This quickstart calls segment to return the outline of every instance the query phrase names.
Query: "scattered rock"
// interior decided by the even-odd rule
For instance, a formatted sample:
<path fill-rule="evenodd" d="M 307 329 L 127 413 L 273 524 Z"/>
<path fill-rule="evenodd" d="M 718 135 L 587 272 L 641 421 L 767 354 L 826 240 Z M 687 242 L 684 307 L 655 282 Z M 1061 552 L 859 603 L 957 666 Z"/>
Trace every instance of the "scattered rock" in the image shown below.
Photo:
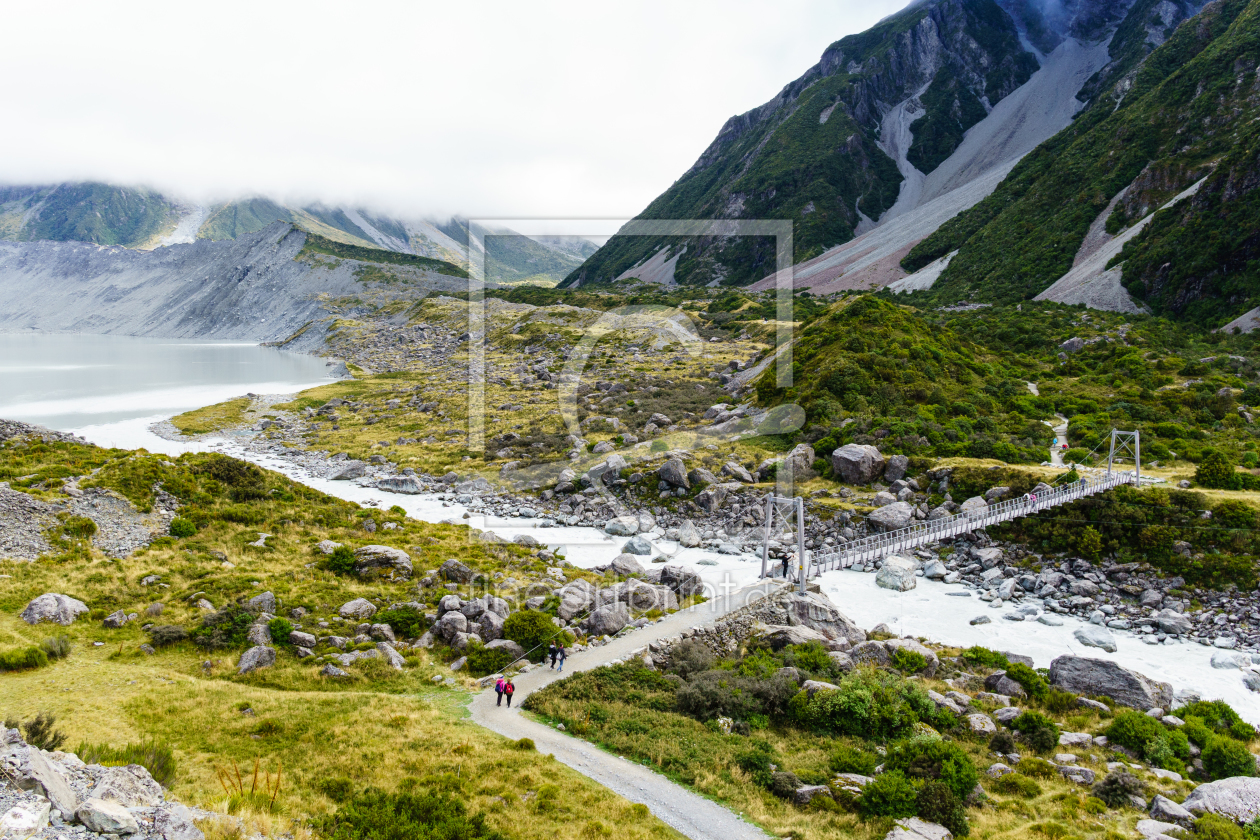
<path fill-rule="evenodd" d="M 1112 634 L 1103 627 L 1093 624 L 1087 624 L 1076 630 L 1073 635 L 1079 643 L 1086 646 L 1099 648 L 1109 652 L 1115 652 L 1117 648 L 1116 642 Z"/>
<path fill-rule="evenodd" d="M 260 668 L 270 667 L 276 660 L 276 652 L 273 648 L 263 645 L 257 645 L 246 650 L 241 656 L 238 662 L 238 674 L 242 675 L 250 673 Z"/>
<path fill-rule="evenodd" d="M 1184 808 L 1193 813 L 1212 813 L 1227 817 L 1239 823 L 1249 823 L 1260 817 L 1260 778 L 1248 777 L 1232 777 L 1201 785 L 1195 789 L 1183 803 Z"/>
<path fill-rule="evenodd" d="M 879 587 L 902 592 L 914 589 L 917 585 L 916 572 L 919 564 L 911 558 L 895 555 L 885 559 L 876 577 L 876 583 Z"/>
<path fill-rule="evenodd" d="M 100 834 L 111 834 L 118 835 L 139 833 L 139 826 L 135 818 L 127 808 L 115 802 L 95 798 L 87 800 L 80 804 L 75 813 L 79 821 L 91 831 Z"/>
<path fill-rule="evenodd" d="M 1173 692 L 1170 684 L 1153 681 L 1138 673 L 1108 660 L 1069 656 L 1061 656 L 1052 661 L 1049 673 L 1051 685 L 1082 695 L 1109 697 L 1122 705 L 1142 710 L 1154 707 L 1167 708 L 1172 705 Z"/>
<path fill-rule="evenodd" d="M 62 594 L 46 593 L 30 601 L 19 615 L 27 623 L 33 625 L 46 621 L 65 626 L 72 625 L 78 616 L 89 611 L 87 604 Z"/>

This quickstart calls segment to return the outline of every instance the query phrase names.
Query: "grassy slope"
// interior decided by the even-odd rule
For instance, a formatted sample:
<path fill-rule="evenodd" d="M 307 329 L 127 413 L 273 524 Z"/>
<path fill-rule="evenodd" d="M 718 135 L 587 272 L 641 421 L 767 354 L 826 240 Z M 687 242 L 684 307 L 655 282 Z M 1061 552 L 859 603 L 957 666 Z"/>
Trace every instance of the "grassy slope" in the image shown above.
<path fill-rule="evenodd" d="M 29 198 L 27 206 L 41 205 L 17 236 L 29 240 L 83 241 L 106 245 L 118 245 L 133 247 L 144 244 L 173 222 L 177 213 L 173 206 L 159 194 L 142 188 L 127 188 L 99 183 L 87 182 L 62 185 Z"/>
<path fill-rule="evenodd" d="M 226 204 L 219 207 L 207 218 L 196 235 L 200 238 L 214 240 L 236 239 L 240 236 L 259 231 L 276 221 L 293 222 L 292 214 L 285 208 L 268 199 L 256 198 Z"/>
<path fill-rule="evenodd" d="M 352 259 L 366 263 L 396 265 L 414 267 L 456 277 L 468 277 L 465 270 L 444 261 L 372 247 L 365 247 L 333 240 L 310 232 L 300 254 L 321 254 L 342 259 Z"/>
<path fill-rule="evenodd" d="M 185 641 L 147 657 L 137 649 L 146 639 L 138 621 L 119 630 L 104 629 L 99 618 L 116 609 L 140 612 L 156 600 L 166 604 L 158 623 L 196 626 L 201 614 L 188 601 L 196 592 L 219 607 L 264 591 L 275 592 L 284 613 L 296 605 L 309 609 L 308 623 L 331 616 L 343 601 L 364 596 L 380 603 L 434 599 L 446 589 L 419 590 L 412 583 L 339 577 L 313 567 L 315 542 L 326 537 L 354 546 L 371 542 L 402 547 L 414 557 L 418 572 L 453 556 L 488 575 L 502 567 L 527 578 L 538 563 L 517 547 L 481 545 L 463 526 L 426 525 L 386 511 L 360 512 L 401 527 L 369 534 L 358 528 L 359 509 L 258 469 L 248 472 L 257 483 L 220 481 L 198 471 L 217 456 L 184 456 L 169 466 L 166 457 L 69 444 L 14 446 L 0 448 L 0 473 L 36 474 L 30 493 L 51 497 L 60 474 L 102 467 L 94 481 L 124 494 L 143 507 L 151 503 L 151 485 L 157 480 L 187 503 L 183 513 L 201 525 L 194 538 L 162 540 L 122 561 L 105 558 L 82 543 L 66 543 L 64 552 L 33 563 L 0 562 L 7 577 L 0 579 L 0 647 L 33 645 L 54 632 L 67 634 L 75 648 L 69 658 L 42 670 L 7 674 L 0 681 L 0 711 L 27 718 L 40 709 L 56 713 L 72 747 L 81 741 L 119 745 L 153 739 L 172 745 L 181 765 L 173 793 L 185 801 L 221 810 L 228 806 L 213 772 L 239 764 L 246 775 L 257 757 L 269 771 L 284 767 L 277 815 L 245 811 L 255 826 L 279 834 L 335 807 L 325 782 L 344 778 L 353 790 L 371 786 L 392 790 L 410 780 L 449 786 L 513 837 L 578 839 L 606 833 L 610 822 L 635 839 L 676 836 L 646 813 L 544 756 L 522 749 L 464 721 L 465 688 L 434 687 L 431 677 L 452 673 L 426 652 L 407 652 L 408 666 L 401 674 L 372 662 L 351 667 L 352 679 L 334 684 L 317 676 L 318 668 L 281 651 L 277 665 L 244 678 L 234 675 L 238 650 L 204 651 Z M 25 625 L 16 614 L 32 597 L 52 590 L 83 599 L 93 612 L 68 628 Z M 526 796 L 550 784 L 559 788 L 559 805 L 549 811 Z M 265 549 L 248 546 L 261 530 L 274 535 Z M 139 583 L 148 574 L 160 575 L 163 586 Z"/>
<path fill-rule="evenodd" d="M 1114 100 L 1104 97 L 1068 128 L 1026 157 L 994 194 L 944 226 L 912 251 L 903 264 L 912 271 L 950 251 L 962 249 L 933 290 L 921 296 L 935 301 L 972 297 L 1007 302 L 1031 298 L 1068 270 L 1089 225 L 1115 194 L 1151 163 L 1180 189 L 1202 175 L 1202 165 L 1235 148 L 1241 128 L 1255 111 L 1254 97 L 1244 85 L 1235 85 L 1235 67 L 1252 67 L 1259 40 L 1256 23 L 1260 8 L 1256 0 L 1223 0 L 1183 27 L 1163 46 L 1151 54 L 1113 114 Z M 1197 241 L 1184 259 L 1193 260 L 1208 244 Z M 1203 127 L 1186 137 L 1186 125 Z"/>

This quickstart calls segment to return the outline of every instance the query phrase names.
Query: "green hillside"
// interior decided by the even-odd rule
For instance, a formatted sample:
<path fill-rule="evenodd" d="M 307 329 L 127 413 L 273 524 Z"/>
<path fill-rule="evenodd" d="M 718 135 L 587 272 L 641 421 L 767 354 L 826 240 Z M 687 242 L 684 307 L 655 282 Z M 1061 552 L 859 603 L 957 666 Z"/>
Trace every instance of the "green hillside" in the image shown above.
<path fill-rule="evenodd" d="M 369 263 L 407 266 L 455 277 L 468 277 L 467 273 L 464 269 L 443 261 L 415 255 L 375 248 L 370 248 L 347 244 L 307 232 L 306 241 L 299 255 L 304 254 L 320 254 L 341 259 L 350 259 Z"/>
<path fill-rule="evenodd" d="M 38 188 L 8 188 L 1 197 L 6 216 L 12 216 L 14 223 L 5 225 L 5 238 L 28 240 L 80 241 L 131 247 L 144 245 L 173 225 L 178 213 L 173 204 L 158 193 L 143 188 L 121 187 L 101 183 L 85 182 Z"/>
<path fill-rule="evenodd" d="M 1141 65 L 1129 88 L 1122 84 L 1101 98 L 1069 127 L 1025 158 L 993 195 L 944 226 L 909 253 L 902 266 L 912 271 L 953 250 L 960 251 L 933 290 L 915 297 L 939 302 L 963 299 L 1015 302 L 1033 297 L 1069 270 L 1087 229 L 1116 193 L 1136 180 L 1156 206 L 1216 169 L 1203 194 L 1183 207 L 1164 213 L 1125 250 L 1124 283 L 1137 298 L 1146 298 L 1156 310 L 1221 324 L 1260 302 L 1256 254 L 1256 117 L 1260 113 L 1256 69 L 1260 61 L 1260 0 L 1219 0 L 1177 31 Z M 1135 219 L 1118 217 L 1109 227 L 1113 231 Z"/>
<path fill-rule="evenodd" d="M 293 222 L 292 214 L 285 208 L 268 199 L 262 197 L 225 204 L 215 209 L 203 224 L 198 233 L 198 238 L 214 240 L 236 239 L 240 236 L 259 231 L 276 221 Z"/>
<path fill-rule="evenodd" d="M 1037 69 L 1036 59 L 1022 48 L 1012 19 L 991 0 L 946 0 L 905 10 L 863 33 L 844 38 L 828 47 L 820 63 L 762 107 L 730 119 L 694 166 L 640 214 L 639 219 L 793 219 L 795 260 L 805 260 L 852 238 L 862 216 L 876 218 L 896 201 L 902 177 L 893 162 L 878 146 L 879 126 L 886 104 L 901 101 L 921 86 L 923 29 L 931 27 L 944 46 L 943 65 L 923 98 L 928 114 L 916 129 L 912 157 L 921 167 L 934 168 L 956 148 L 966 130 L 985 115 L 981 95 L 995 103 L 1023 83 Z M 678 260 L 674 277 L 684 284 L 743 285 L 760 279 L 775 270 L 773 239 L 697 240 L 616 236 L 565 280 L 564 284 L 608 282 L 649 257 L 663 245 L 687 249 Z"/>
<path fill-rule="evenodd" d="M 524 283 L 533 285 L 554 286 L 583 261 L 577 254 L 547 246 L 532 238 L 509 231 L 488 236 L 485 240 L 486 258 L 485 273 L 487 282 L 509 285 Z M 456 217 L 436 227 L 459 244 L 467 246 L 468 233 L 466 220 Z"/>

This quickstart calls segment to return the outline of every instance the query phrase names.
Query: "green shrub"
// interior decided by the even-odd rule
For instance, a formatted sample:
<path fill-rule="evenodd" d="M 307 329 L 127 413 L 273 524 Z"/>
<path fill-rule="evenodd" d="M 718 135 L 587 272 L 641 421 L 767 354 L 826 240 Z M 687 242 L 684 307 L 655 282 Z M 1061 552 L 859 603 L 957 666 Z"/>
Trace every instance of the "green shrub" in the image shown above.
<path fill-rule="evenodd" d="M 295 631 L 292 624 L 289 620 L 279 617 L 270 620 L 267 625 L 270 636 L 274 644 L 280 647 L 290 647 L 292 646 L 289 640 L 290 634 Z"/>
<path fill-rule="evenodd" d="M 833 773 L 853 773 L 869 776 L 873 775 L 875 768 L 883 761 L 877 754 L 840 743 L 832 752 L 829 757 L 829 767 Z"/>
<path fill-rule="evenodd" d="M 472 676 L 485 676 L 491 674 L 500 673 L 515 659 L 510 652 L 501 648 L 487 648 L 476 644 L 466 652 L 467 660 L 466 665 Z"/>
<path fill-rule="evenodd" d="M 177 760 L 170 746 L 156 741 L 115 747 L 107 745 L 81 743 L 75 752 L 86 764 L 97 764 L 105 766 L 125 766 L 133 764 L 145 767 L 153 778 L 164 787 L 170 788 L 177 778 Z"/>
<path fill-rule="evenodd" d="M 21 722 L 15 719 L 6 719 L 4 723 L 5 727 L 11 729 L 20 729 L 27 744 L 46 751 L 57 751 L 65 741 L 66 737 L 61 731 L 55 729 L 56 717 L 50 713 L 40 711 L 32 720 Z"/>
<path fill-rule="evenodd" d="M 1205 813 L 1196 820 L 1192 837 L 1196 840 L 1247 840 L 1244 830 L 1231 820 L 1213 813 Z"/>
<path fill-rule="evenodd" d="M 1017 795 L 1027 798 L 1034 798 L 1041 795 L 1042 791 L 1039 785 L 1031 778 L 1019 772 L 1011 772 L 991 782 L 991 788 L 997 792 L 1009 795 Z"/>
<path fill-rule="evenodd" d="M 1115 717 L 1105 732 L 1110 742 L 1132 750 L 1149 762 L 1165 769 L 1181 771 L 1184 767 L 1183 763 L 1190 755 L 1187 734 L 1179 730 L 1170 730 L 1157 720 L 1135 710 L 1122 710 Z"/>
<path fill-rule="evenodd" d="M 749 774 L 753 781 L 760 786 L 769 788 L 772 782 L 773 768 L 774 764 L 772 752 L 762 749 L 754 749 L 736 756 L 736 765 Z"/>
<path fill-rule="evenodd" d="M 886 770 L 898 770 L 908 778 L 943 782 L 960 801 L 965 800 L 977 783 L 979 776 L 975 766 L 967 754 L 955 743 L 936 738 L 916 737 L 889 750 L 885 763 Z"/>
<path fill-rule="evenodd" d="M 1218 489 L 1235 489 L 1237 480 L 1234 467 L 1222 452 L 1214 450 L 1201 460 L 1196 469 L 1195 483 L 1203 487 Z"/>
<path fill-rule="evenodd" d="M 527 658 L 534 662 L 541 662 L 545 656 L 550 642 L 569 644 L 572 640 L 572 636 L 552 623 L 552 617 L 540 611 L 532 610 L 523 610 L 512 614 L 506 619 L 503 629 L 503 637 L 516 642 L 526 651 Z"/>
<path fill-rule="evenodd" d="M 928 667 L 928 661 L 921 653 L 904 648 L 896 648 L 891 658 L 893 667 L 905 674 L 913 674 L 923 670 Z"/>
<path fill-rule="evenodd" d="M 970 830 L 963 802 L 947 784 L 936 781 L 929 781 L 920 788 L 916 797 L 916 813 L 921 819 L 944 826 L 956 837 L 969 836 Z"/>
<path fill-rule="evenodd" d="M 996 669 L 1009 669 L 1009 663 L 1005 655 L 981 646 L 973 646 L 963 651 L 959 658 L 967 665 Z"/>
<path fill-rule="evenodd" d="M 812 698 L 802 691 L 791 700 L 790 708 L 796 718 L 804 724 L 824 731 L 879 741 L 886 741 L 910 735 L 916 722 L 937 720 L 936 707 L 919 685 L 896 674 L 862 667 L 840 679 L 837 690 L 816 691 Z"/>
<path fill-rule="evenodd" d="M 249 609 L 233 605 L 203 617 L 201 626 L 193 630 L 189 635 L 198 646 L 212 650 L 237 648 L 245 645 L 248 629 L 256 617 Z"/>
<path fill-rule="evenodd" d="M 1188 722 L 1193 718 L 1197 718 L 1213 733 L 1226 734 L 1238 740 L 1248 742 L 1256 737 L 1256 729 L 1246 722 L 1225 701 L 1197 701 L 1178 709 L 1176 714 Z M 1195 741 L 1204 747 L 1207 743 Z"/>
<path fill-rule="evenodd" d="M 26 648 L 4 651 L 0 652 L 0 672 L 36 669 L 47 666 L 49 662 L 48 656 L 40 647 L 31 646 Z"/>
<path fill-rule="evenodd" d="M 318 834 L 328 840 L 507 840 L 504 836 L 486 825 L 483 814 L 468 816 L 465 804 L 448 793 L 401 793 L 393 794 L 370 790 L 351 798 L 334 813 L 316 819 L 313 826 Z"/>
<path fill-rule="evenodd" d="M 808 672 L 815 673 L 825 672 L 831 670 L 833 663 L 826 648 L 819 642 L 812 641 L 805 644 L 788 646 L 782 651 L 785 664 L 803 669 Z"/>
<path fill-rule="evenodd" d="M 165 647 L 183 641 L 188 637 L 188 633 L 183 627 L 175 625 L 158 625 L 149 629 L 150 644 L 156 648 Z"/>
<path fill-rule="evenodd" d="M 50 637 L 45 638 L 39 647 L 46 655 L 51 662 L 69 656 L 72 647 L 68 636 L 60 635 L 62 636 Z"/>
<path fill-rule="evenodd" d="M 1054 763 L 1035 757 L 1024 757 L 1018 762 L 1015 768 L 1018 772 L 1026 776 L 1045 779 L 1050 779 L 1058 777 L 1058 772 Z"/>
<path fill-rule="evenodd" d="M 795 680 L 786 674 L 772 676 L 766 679 L 742 676 L 735 672 L 723 670 L 712 670 L 693 675 L 676 693 L 676 702 L 679 710 L 703 721 L 723 716 L 745 721 L 754 715 L 779 715 L 785 712 L 799 690 Z"/>
<path fill-rule="evenodd" d="M 1215 736 L 1202 750 L 1201 757 L 1205 774 L 1213 780 L 1237 776 L 1246 776 L 1253 777 L 1257 775 L 1255 758 L 1243 743 L 1225 736 Z"/>
<path fill-rule="evenodd" d="M 413 606 L 400 606 L 377 613 L 374 618 L 377 623 L 388 624 L 399 639 L 412 639 L 421 636 L 425 629 L 425 616 Z"/>
<path fill-rule="evenodd" d="M 989 743 L 989 749 L 994 752 L 1001 754 L 1009 754 L 1015 751 L 1015 742 L 1013 736 L 1008 732 L 1004 730 L 1000 730 L 993 735 Z"/>
<path fill-rule="evenodd" d="M 355 570 L 356 559 L 353 551 L 350 547 L 343 545 L 338 547 L 323 561 L 324 568 L 336 574 L 345 576 L 354 574 Z"/>
<path fill-rule="evenodd" d="M 354 793 L 354 783 L 348 778 L 340 777 L 325 778 L 318 781 L 316 785 L 317 789 L 335 803 L 345 803 Z"/>
<path fill-rule="evenodd" d="M 1030 667 L 1022 663 L 1016 662 L 1009 664 L 1005 672 L 1008 677 L 1021 685 L 1029 696 L 1038 700 L 1045 698 L 1049 690 L 1049 684 L 1047 680 Z"/>
<path fill-rule="evenodd" d="M 1094 785 L 1091 792 L 1093 796 L 1098 798 L 1112 808 L 1128 807 L 1133 804 L 1130 800 L 1131 796 L 1143 797 L 1145 792 L 1145 784 L 1130 772 L 1123 770 L 1110 772 L 1105 778 Z"/>
<path fill-rule="evenodd" d="M 179 538 L 186 538 L 196 535 L 196 527 L 192 521 L 183 517 L 177 516 L 170 521 L 169 532 L 171 536 Z"/>
<path fill-rule="evenodd" d="M 687 639 L 674 646 L 671 653 L 670 671 L 686 679 L 693 674 L 709 670 L 713 665 L 715 658 L 712 652 L 701 642 L 695 639 Z"/>
<path fill-rule="evenodd" d="M 1022 713 L 1010 722 L 1010 726 L 1023 735 L 1024 739 L 1036 752 L 1043 753 L 1052 751 L 1058 744 L 1060 733 L 1059 727 L 1051 719 L 1039 712 L 1030 710 Z"/>
<path fill-rule="evenodd" d="M 778 771 L 771 774 L 769 790 L 776 796 L 789 800 L 793 798 L 796 790 L 802 786 L 802 782 L 794 773 L 783 771 Z"/>
<path fill-rule="evenodd" d="M 900 771 L 893 770 L 881 774 L 863 788 L 862 792 L 856 799 L 855 804 L 859 814 L 864 818 L 883 817 L 901 818 L 915 815 L 917 811 L 917 792 L 912 784 Z"/>
<path fill-rule="evenodd" d="M 526 737 L 516 740 L 513 745 L 515 749 L 522 751 L 532 751 L 536 750 L 536 743 L 531 739 Z"/>
<path fill-rule="evenodd" d="M 1079 707 L 1078 696 L 1070 692 L 1051 687 L 1042 699 L 1042 705 L 1053 714 L 1064 715 L 1076 711 Z"/>

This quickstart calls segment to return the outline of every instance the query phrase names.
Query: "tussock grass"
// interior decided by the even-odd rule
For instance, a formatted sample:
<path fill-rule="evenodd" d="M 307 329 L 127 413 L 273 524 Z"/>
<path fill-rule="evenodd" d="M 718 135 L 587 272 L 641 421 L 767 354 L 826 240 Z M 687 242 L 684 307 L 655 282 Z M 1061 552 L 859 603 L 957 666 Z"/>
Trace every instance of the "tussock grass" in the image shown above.
<path fill-rule="evenodd" d="M 246 422 L 245 412 L 251 407 L 251 400 L 247 398 L 237 398 L 177 415 L 169 421 L 184 435 L 191 436 L 219 431 L 241 425 Z"/>

